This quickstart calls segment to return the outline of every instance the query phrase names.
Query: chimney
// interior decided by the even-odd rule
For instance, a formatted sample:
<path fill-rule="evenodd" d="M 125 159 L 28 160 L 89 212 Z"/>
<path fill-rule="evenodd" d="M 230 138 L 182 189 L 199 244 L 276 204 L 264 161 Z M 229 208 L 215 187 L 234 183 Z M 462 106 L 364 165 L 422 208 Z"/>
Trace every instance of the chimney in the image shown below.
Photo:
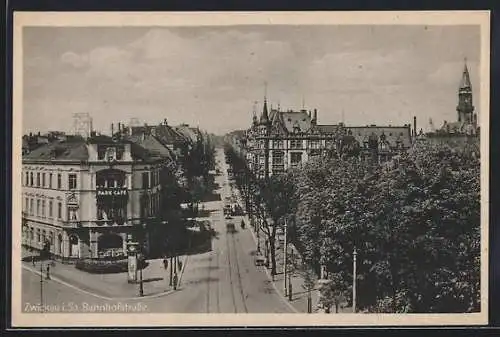
<path fill-rule="evenodd" d="M 311 110 L 309 110 L 308 115 L 310 119 L 311 117 Z"/>
<path fill-rule="evenodd" d="M 414 116 L 413 119 L 413 132 L 415 137 L 417 134 L 416 129 L 417 131 L 416 116 Z"/>
<path fill-rule="evenodd" d="M 114 134 L 114 125 L 115 124 L 111 123 L 111 136 L 115 135 Z"/>
<path fill-rule="evenodd" d="M 163 121 L 165 126 L 167 126 L 168 125 L 166 117 Z"/>
<path fill-rule="evenodd" d="M 314 109 L 313 118 L 313 119 L 315 122 L 316 124 L 317 122 L 317 109 Z"/>

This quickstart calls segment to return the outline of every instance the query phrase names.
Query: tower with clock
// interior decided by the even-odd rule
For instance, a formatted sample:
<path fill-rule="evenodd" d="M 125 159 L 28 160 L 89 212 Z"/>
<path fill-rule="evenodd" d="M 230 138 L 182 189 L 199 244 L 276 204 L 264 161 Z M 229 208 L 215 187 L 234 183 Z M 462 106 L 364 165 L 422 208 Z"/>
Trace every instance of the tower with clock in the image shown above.
<path fill-rule="evenodd" d="M 473 113 L 474 111 L 472 89 L 468 68 L 465 60 L 464 68 L 461 81 L 459 86 L 457 111 L 458 115 L 458 122 L 466 124 L 472 124 L 474 118 Z"/>

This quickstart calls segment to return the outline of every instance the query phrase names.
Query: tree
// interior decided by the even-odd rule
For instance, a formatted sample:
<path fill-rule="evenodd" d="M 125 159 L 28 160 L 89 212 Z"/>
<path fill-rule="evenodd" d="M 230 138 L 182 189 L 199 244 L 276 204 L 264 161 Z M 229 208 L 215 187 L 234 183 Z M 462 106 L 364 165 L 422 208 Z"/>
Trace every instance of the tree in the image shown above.
<path fill-rule="evenodd" d="M 480 282 L 479 273 L 480 240 L 479 215 L 479 151 L 473 145 L 458 149 L 443 145 L 424 144 L 416 147 L 389 166 L 380 165 L 372 161 L 363 161 L 355 156 L 342 156 L 340 160 L 334 157 L 310 162 L 293 174 L 297 204 L 295 210 L 297 247 L 302 251 L 305 261 L 318 270 L 318 264 L 326 265 L 331 282 L 331 301 L 335 302 L 335 298 L 349 297 L 352 292 L 352 252 L 355 245 L 358 249 L 358 305 L 360 309 L 376 312 L 466 312 L 478 310 Z"/>

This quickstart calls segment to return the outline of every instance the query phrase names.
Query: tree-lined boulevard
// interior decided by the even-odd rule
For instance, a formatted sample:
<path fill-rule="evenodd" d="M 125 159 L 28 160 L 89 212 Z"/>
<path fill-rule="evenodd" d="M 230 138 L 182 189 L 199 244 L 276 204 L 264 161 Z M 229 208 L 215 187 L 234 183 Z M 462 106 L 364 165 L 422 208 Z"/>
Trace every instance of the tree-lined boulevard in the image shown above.
<path fill-rule="evenodd" d="M 225 219 L 222 211 L 225 198 L 231 196 L 232 192 L 228 182 L 227 170 L 222 149 L 218 149 L 216 158 L 222 174 L 215 176 L 215 183 L 218 187 L 213 193 L 221 196 L 216 200 L 203 202 L 199 205 L 210 215 L 202 220 L 210 220 L 212 231 L 211 246 L 209 251 L 190 255 L 185 264 L 182 278 L 177 290 L 163 294 L 159 293 L 151 297 L 151 285 L 144 283 L 144 297 L 140 298 L 136 295 L 134 299 L 120 297 L 112 299 L 95 291 L 97 296 L 90 295 L 93 291 L 87 287 L 85 292 L 58 282 L 58 263 L 51 269 L 51 279 L 43 281 L 43 303 L 48 309 L 70 304 L 75 308 L 83 308 L 83 304 L 110 305 L 121 303 L 121 308 L 125 311 L 123 304 L 129 304 L 148 312 L 199 313 L 282 313 L 294 311 L 276 291 L 262 266 L 254 266 L 254 259 L 256 244 L 249 228 L 241 229 L 240 224 L 243 216 L 236 216 L 231 219 Z M 26 269 L 23 272 L 23 306 L 40 303 L 40 276 Z M 100 286 L 96 280 L 103 279 L 98 275 L 91 275 L 75 270 L 82 283 L 89 285 L 93 282 Z M 236 233 L 228 233 L 225 226 L 229 222 L 236 223 Z M 156 282 L 167 291 L 168 288 L 168 276 Z M 167 274 L 162 269 L 161 264 L 153 261 L 152 264 L 158 269 L 158 273 Z M 126 276 L 123 275 L 121 282 L 126 283 Z M 25 263 L 26 268 L 30 267 L 29 263 Z M 89 278 L 89 282 L 85 282 L 85 278 Z"/>

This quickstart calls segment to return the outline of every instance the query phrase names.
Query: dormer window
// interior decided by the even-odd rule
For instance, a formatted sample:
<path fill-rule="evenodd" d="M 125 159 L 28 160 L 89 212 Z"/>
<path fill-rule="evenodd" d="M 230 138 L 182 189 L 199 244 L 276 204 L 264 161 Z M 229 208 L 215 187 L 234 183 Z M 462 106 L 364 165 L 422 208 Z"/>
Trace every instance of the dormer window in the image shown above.
<path fill-rule="evenodd" d="M 116 160 L 122 160 L 123 158 L 124 151 L 124 147 L 122 146 L 120 146 L 116 148 Z"/>
<path fill-rule="evenodd" d="M 106 153 L 106 160 L 108 161 L 112 161 L 116 160 L 116 149 L 113 147 L 108 147 Z"/>
<path fill-rule="evenodd" d="M 106 151 L 106 147 L 104 146 L 98 146 L 98 160 L 104 160 L 105 158 Z"/>

